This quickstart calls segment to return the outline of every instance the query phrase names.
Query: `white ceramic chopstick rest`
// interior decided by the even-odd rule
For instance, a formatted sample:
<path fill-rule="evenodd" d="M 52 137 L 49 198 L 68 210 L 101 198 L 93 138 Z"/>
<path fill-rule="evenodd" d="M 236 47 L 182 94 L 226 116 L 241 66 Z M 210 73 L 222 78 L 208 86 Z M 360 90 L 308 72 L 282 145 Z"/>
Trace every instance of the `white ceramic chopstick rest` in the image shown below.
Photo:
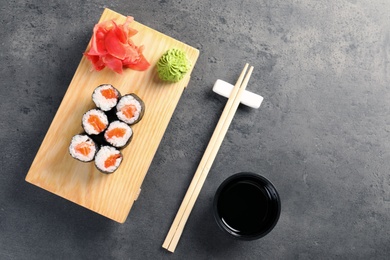
<path fill-rule="evenodd" d="M 259 108 L 263 100 L 263 97 L 259 95 L 249 91 L 245 90 L 242 95 L 240 102 L 241 103 L 247 106 L 257 109 Z M 215 83 L 213 87 L 213 91 L 218 94 L 227 98 L 229 98 L 230 95 L 234 87 L 233 85 L 229 83 L 222 80 L 218 79 Z"/>

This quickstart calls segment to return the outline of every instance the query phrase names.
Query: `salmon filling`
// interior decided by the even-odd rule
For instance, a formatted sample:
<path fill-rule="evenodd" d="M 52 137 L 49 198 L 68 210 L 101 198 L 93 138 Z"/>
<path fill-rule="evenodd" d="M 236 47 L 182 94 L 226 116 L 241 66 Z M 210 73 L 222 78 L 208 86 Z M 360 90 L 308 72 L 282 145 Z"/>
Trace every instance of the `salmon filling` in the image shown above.
<path fill-rule="evenodd" d="M 120 154 L 115 154 L 110 156 L 105 160 L 104 165 L 105 166 L 103 167 L 108 168 L 115 165 L 117 159 L 121 157 Z"/>
<path fill-rule="evenodd" d="M 119 138 L 124 136 L 126 133 L 126 129 L 122 128 L 114 128 L 114 129 L 107 131 L 105 135 L 106 135 L 108 139 L 109 137 L 110 139 L 114 137 L 115 137 Z"/>
<path fill-rule="evenodd" d="M 106 125 L 101 121 L 97 115 L 90 115 L 88 119 L 88 123 L 98 132 L 102 132 L 105 129 Z"/>
<path fill-rule="evenodd" d="M 89 155 L 91 151 L 91 147 L 90 144 L 86 143 L 81 143 L 76 145 L 75 150 L 76 152 L 85 156 L 88 156 Z"/>
<path fill-rule="evenodd" d="M 103 96 L 107 99 L 112 99 L 117 98 L 117 93 L 112 89 L 102 89 L 101 92 L 102 96 Z"/>
<path fill-rule="evenodd" d="M 133 118 L 137 109 L 135 106 L 136 105 L 131 104 L 129 105 L 127 105 L 122 108 L 121 111 L 125 116 L 129 119 Z"/>

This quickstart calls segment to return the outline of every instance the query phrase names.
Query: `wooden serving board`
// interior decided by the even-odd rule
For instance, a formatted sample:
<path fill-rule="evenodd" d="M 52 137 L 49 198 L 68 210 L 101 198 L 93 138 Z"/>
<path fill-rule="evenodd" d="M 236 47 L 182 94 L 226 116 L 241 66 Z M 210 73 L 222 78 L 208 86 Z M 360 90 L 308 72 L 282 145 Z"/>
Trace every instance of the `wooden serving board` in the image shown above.
<path fill-rule="evenodd" d="M 190 79 L 190 75 L 199 55 L 199 50 L 134 21 L 131 26 L 139 32 L 131 38 L 137 46 L 144 45 L 144 55 L 151 65 L 149 69 L 143 72 L 127 69 L 120 75 L 106 68 L 99 72 L 91 71 L 91 63 L 83 56 L 78 67 L 56 114 L 40 147 L 26 177 L 26 181 L 118 222 L 124 223 L 134 202 L 137 198 L 143 181 L 183 91 Z M 93 162 L 89 163 L 82 163 L 72 158 L 69 154 L 68 149 L 71 139 L 74 135 L 82 132 L 81 121 L 82 116 L 86 111 L 94 106 L 91 96 L 94 89 L 99 85 L 106 83 L 111 84 L 119 90 L 122 94 L 135 93 L 145 102 L 145 113 L 143 119 L 137 124 L 133 126 L 134 136 L 129 146 L 122 150 L 124 158 L 122 163 L 117 171 L 109 175 L 103 174 L 96 169 Z M 158 79 L 156 68 L 157 62 L 164 52 L 171 48 L 178 48 L 185 51 L 193 66 L 184 79 L 176 83 L 165 83 Z M 98 22 L 114 19 L 120 24 L 124 22 L 126 17 L 106 8 Z"/>

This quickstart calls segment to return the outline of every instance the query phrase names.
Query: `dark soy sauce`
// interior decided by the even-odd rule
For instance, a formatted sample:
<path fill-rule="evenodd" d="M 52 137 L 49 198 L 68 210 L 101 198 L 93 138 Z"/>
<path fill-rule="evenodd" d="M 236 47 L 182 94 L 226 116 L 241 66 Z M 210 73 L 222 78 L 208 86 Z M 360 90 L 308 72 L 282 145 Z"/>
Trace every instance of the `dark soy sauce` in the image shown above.
<path fill-rule="evenodd" d="M 224 189 L 220 195 L 219 201 L 217 207 L 219 215 L 223 223 L 233 232 L 239 235 L 251 235 L 259 232 L 264 228 L 268 211 L 268 205 L 267 192 L 264 188 L 253 182 L 244 180 L 232 184 Z"/>

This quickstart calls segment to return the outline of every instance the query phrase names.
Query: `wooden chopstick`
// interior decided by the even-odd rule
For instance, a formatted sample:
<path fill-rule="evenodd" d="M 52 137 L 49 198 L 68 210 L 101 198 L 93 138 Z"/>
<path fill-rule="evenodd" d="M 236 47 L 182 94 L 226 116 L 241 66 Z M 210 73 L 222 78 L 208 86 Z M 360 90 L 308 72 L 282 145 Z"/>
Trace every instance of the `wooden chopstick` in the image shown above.
<path fill-rule="evenodd" d="M 228 100 L 223 112 L 217 125 L 206 149 L 206 150 L 196 171 L 189 187 L 174 220 L 164 242 L 162 246 L 167 249 L 171 243 L 174 235 L 176 231 L 191 197 L 196 186 L 198 182 L 205 165 L 208 159 L 209 155 L 218 135 L 227 116 L 229 110 L 234 100 L 234 98 L 238 91 L 238 89 L 241 85 L 245 74 L 249 64 L 246 64 Z"/>
<path fill-rule="evenodd" d="M 225 121 L 228 113 L 240 86 L 241 86 L 244 76 L 248 67 L 248 64 L 246 64 L 226 104 L 224 110 L 216 127 L 207 147 L 206 150 L 196 171 L 189 187 L 183 200 L 176 216 L 173 222 L 165 240 L 162 246 L 168 250 L 173 238 L 182 219 L 182 217 L 191 198 L 195 188 L 198 183 L 199 179 L 213 147 L 216 140 L 219 134 L 223 124 Z"/>
<path fill-rule="evenodd" d="M 242 93 L 243 93 L 247 85 L 253 70 L 253 65 L 246 75 L 246 72 L 249 65 L 246 64 L 232 91 L 219 121 L 199 165 L 182 203 L 163 244 L 163 248 L 165 248 L 169 251 L 174 252 L 188 218 L 194 205 L 214 160 L 225 136 L 236 111 L 239 105 Z"/>

